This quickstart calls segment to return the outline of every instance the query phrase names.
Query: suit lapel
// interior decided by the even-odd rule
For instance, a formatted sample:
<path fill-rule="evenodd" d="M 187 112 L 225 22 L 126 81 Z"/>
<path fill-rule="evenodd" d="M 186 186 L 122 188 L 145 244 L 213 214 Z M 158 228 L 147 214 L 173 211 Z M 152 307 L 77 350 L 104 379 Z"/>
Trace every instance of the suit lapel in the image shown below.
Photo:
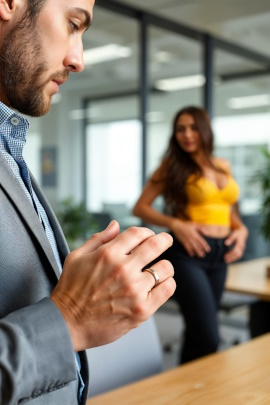
<path fill-rule="evenodd" d="M 47 257 L 58 279 L 60 276 L 60 272 L 52 249 L 45 232 L 40 222 L 37 214 L 34 208 L 28 199 L 24 191 L 14 175 L 5 158 L 1 152 L 0 155 L 0 184 L 1 186 L 9 197 L 25 222 L 27 226 L 34 236 L 40 245 L 43 251 Z"/>
<path fill-rule="evenodd" d="M 69 248 L 64 235 L 61 227 L 50 205 L 45 196 L 41 190 L 32 174 L 30 174 L 31 176 L 31 182 L 34 190 L 40 202 L 45 210 L 52 228 L 54 233 L 59 251 L 62 261 L 62 262 L 69 253 Z"/>

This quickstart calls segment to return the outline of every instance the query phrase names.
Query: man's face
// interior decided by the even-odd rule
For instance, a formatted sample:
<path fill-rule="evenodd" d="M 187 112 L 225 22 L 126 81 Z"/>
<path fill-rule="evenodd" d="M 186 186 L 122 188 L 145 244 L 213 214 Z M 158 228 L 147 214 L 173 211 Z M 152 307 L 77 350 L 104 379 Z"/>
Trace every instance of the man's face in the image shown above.
<path fill-rule="evenodd" d="M 52 95 L 58 92 L 59 86 L 67 80 L 70 72 L 80 72 L 84 69 L 83 56 L 82 35 L 89 23 L 88 18 L 92 16 L 94 0 L 46 0 L 44 7 L 34 23 L 23 13 L 21 23 L 16 22 L 3 39 L 0 50 L 0 100 L 23 113 L 32 116 L 40 116 L 49 112 Z"/>

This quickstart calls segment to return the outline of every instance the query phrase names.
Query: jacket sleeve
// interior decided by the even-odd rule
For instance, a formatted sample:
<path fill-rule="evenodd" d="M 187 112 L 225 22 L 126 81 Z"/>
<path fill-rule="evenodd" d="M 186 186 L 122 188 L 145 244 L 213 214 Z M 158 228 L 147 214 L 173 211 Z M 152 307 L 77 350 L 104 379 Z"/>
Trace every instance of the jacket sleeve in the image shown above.
<path fill-rule="evenodd" d="M 21 401 L 37 397 L 44 394 L 61 388 L 77 378 L 74 351 L 70 335 L 64 319 L 55 304 L 48 298 L 44 298 L 43 300 L 14 312 L 5 317 L 0 320 L 0 404 L 5 405 L 17 404 Z"/>

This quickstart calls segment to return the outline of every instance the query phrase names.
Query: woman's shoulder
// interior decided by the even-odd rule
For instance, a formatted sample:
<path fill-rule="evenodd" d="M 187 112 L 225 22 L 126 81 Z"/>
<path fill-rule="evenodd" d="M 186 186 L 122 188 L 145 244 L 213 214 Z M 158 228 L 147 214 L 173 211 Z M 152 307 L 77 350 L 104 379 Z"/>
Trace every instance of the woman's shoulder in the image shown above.
<path fill-rule="evenodd" d="M 219 157 L 214 157 L 213 160 L 214 165 L 219 168 L 225 171 L 226 173 L 231 174 L 231 165 L 229 161 L 227 159 Z"/>

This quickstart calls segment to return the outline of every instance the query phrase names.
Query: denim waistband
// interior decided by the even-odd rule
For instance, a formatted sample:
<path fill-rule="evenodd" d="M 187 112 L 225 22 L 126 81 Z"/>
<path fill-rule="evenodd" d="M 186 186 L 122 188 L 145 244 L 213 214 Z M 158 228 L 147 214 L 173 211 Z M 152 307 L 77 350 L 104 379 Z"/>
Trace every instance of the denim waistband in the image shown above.
<path fill-rule="evenodd" d="M 178 241 L 173 233 L 170 233 L 174 240 L 172 247 L 168 251 L 169 254 L 175 254 L 180 255 L 184 258 L 185 257 L 190 260 L 198 260 L 204 262 L 210 262 L 223 261 L 224 254 L 230 250 L 230 247 L 226 246 L 224 242 L 228 237 L 222 238 L 217 238 L 207 237 L 203 236 L 206 241 L 209 245 L 211 249 L 203 258 L 195 257 L 190 257 L 186 251 L 183 245 Z"/>
<path fill-rule="evenodd" d="M 220 245 L 224 243 L 225 241 L 229 236 L 228 234 L 227 236 L 222 238 L 210 237 L 202 235 L 203 238 L 210 244 L 216 245 Z M 170 235 L 173 237 L 174 241 L 178 241 L 173 232 L 170 232 Z M 180 243 L 179 241 L 178 243 Z"/>

